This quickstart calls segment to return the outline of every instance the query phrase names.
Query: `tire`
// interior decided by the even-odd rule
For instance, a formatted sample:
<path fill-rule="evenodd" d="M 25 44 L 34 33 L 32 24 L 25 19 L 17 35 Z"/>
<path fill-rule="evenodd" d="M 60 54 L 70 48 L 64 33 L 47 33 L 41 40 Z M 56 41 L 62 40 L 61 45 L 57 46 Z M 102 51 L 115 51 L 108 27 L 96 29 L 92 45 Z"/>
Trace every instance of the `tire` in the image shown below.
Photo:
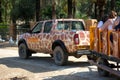
<path fill-rule="evenodd" d="M 55 48 L 53 52 L 53 55 L 55 63 L 60 66 L 66 65 L 66 64 L 68 61 L 68 54 L 59 46 L 55 47 Z"/>
<path fill-rule="evenodd" d="M 50 57 L 53 58 L 53 54 L 50 54 Z"/>
<path fill-rule="evenodd" d="M 98 68 L 98 72 L 100 76 L 104 76 L 105 77 L 109 76 L 109 72 L 106 71 L 98 67 L 97 70 Z M 105 59 L 100 59 L 98 62 L 98 64 L 103 64 L 101 65 L 109 66 L 109 64 L 107 60 Z"/>
<path fill-rule="evenodd" d="M 26 59 L 30 57 L 31 55 L 31 54 L 27 47 L 24 43 L 21 43 L 19 46 L 19 57 L 23 59 Z"/>

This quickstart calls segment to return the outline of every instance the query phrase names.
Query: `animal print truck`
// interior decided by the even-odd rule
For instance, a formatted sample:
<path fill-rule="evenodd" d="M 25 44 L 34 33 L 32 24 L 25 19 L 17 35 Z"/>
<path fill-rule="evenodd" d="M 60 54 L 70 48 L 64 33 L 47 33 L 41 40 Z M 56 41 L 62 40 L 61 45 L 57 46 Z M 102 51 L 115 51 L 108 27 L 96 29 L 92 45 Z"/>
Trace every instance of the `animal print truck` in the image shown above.
<path fill-rule="evenodd" d="M 32 54 L 33 53 L 38 53 L 36 52 L 43 53 L 47 53 L 51 55 L 51 57 L 53 57 L 56 64 L 59 65 L 64 65 L 66 64 L 68 60 L 68 56 L 72 56 L 79 57 L 83 55 L 87 55 L 90 54 L 89 49 L 90 46 L 89 31 L 85 31 L 85 25 L 84 20 L 80 19 L 57 19 L 53 20 L 47 20 L 38 22 L 33 28 L 32 30 L 31 30 L 27 33 L 25 33 L 19 36 L 19 40 L 18 44 L 19 50 L 19 57 L 26 59 L 30 57 Z"/>

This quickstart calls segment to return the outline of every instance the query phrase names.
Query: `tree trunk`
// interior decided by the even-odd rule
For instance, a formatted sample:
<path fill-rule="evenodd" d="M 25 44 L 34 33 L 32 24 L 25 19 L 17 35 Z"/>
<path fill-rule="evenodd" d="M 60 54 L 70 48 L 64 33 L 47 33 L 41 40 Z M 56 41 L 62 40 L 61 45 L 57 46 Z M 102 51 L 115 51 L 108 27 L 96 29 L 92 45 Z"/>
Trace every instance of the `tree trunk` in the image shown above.
<path fill-rule="evenodd" d="M 16 20 L 13 15 L 12 17 L 11 15 L 11 22 L 9 30 L 9 34 L 10 32 L 9 36 L 13 38 L 13 40 L 16 40 L 17 33 L 16 28 Z M 11 0 L 11 4 L 14 9 L 15 6 L 15 1 L 13 0 Z"/>
<path fill-rule="evenodd" d="M 117 0 L 111 0 L 111 10 L 115 10 L 115 1 Z"/>
<path fill-rule="evenodd" d="M 1 0 L 0 1 L 0 22 L 2 22 L 2 16 L 1 5 Z"/>
<path fill-rule="evenodd" d="M 68 0 L 68 18 L 72 18 L 73 17 L 72 14 L 72 0 Z"/>
<path fill-rule="evenodd" d="M 95 6 L 94 11 L 95 9 L 94 13 L 95 11 L 95 17 L 97 20 L 97 3 L 95 1 L 94 6 Z"/>
<path fill-rule="evenodd" d="M 12 20 L 12 22 L 10 26 L 10 37 L 14 38 L 12 39 L 15 40 L 16 40 L 17 33 L 16 30 L 16 21 L 14 20 Z"/>
<path fill-rule="evenodd" d="M 103 6 L 99 6 L 99 15 L 98 20 L 102 20 L 102 18 L 104 15 L 104 6 L 102 5 Z"/>
<path fill-rule="evenodd" d="M 75 18 L 76 6 L 76 0 L 74 0 L 73 3 L 73 18 Z"/>
<path fill-rule="evenodd" d="M 52 0 L 52 19 L 56 19 L 56 4 L 55 0 Z"/>
<path fill-rule="evenodd" d="M 104 7 L 106 3 L 106 0 L 97 0 L 97 3 L 99 11 L 99 13 L 98 17 L 99 15 L 98 20 L 102 20 L 101 19 L 104 15 Z"/>
<path fill-rule="evenodd" d="M 40 19 L 40 0 L 36 0 L 36 21 L 39 21 Z"/>

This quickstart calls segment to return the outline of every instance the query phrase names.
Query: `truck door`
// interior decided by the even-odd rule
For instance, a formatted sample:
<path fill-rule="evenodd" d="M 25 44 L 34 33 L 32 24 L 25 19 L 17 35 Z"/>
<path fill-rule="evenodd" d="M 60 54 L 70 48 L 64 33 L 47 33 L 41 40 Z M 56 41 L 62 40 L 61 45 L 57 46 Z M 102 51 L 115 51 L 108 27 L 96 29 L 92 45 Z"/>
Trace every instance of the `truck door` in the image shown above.
<path fill-rule="evenodd" d="M 52 36 L 51 33 L 52 25 L 52 21 L 47 21 L 46 23 L 45 21 L 43 33 L 43 37 L 42 41 L 43 39 L 42 45 L 44 52 L 51 52 L 49 51 L 53 48 L 51 48 L 52 44 L 51 46 L 52 43 L 51 40 L 52 42 L 51 37 Z"/>
<path fill-rule="evenodd" d="M 33 50 L 38 51 L 40 47 L 40 40 L 41 42 L 40 37 L 42 33 L 41 34 L 42 30 L 42 26 L 43 22 L 40 22 L 37 24 L 36 25 L 32 30 L 29 37 L 27 39 L 27 43 L 29 46 L 28 45 L 29 49 Z"/>

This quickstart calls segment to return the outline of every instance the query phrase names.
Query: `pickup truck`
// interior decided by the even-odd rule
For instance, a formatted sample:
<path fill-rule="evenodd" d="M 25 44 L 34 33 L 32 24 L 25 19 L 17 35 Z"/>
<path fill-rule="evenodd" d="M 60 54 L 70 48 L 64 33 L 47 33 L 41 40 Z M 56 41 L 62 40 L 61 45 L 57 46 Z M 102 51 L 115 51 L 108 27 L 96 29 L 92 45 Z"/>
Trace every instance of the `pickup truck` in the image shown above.
<path fill-rule="evenodd" d="M 68 61 L 68 56 L 74 56 L 78 58 L 82 56 L 83 55 L 88 55 L 91 53 L 89 52 L 90 44 L 89 31 L 86 31 L 85 28 L 85 24 L 83 19 L 53 19 L 55 20 L 50 20 L 40 21 L 36 23 L 36 24 L 30 31 L 19 36 L 18 46 L 19 48 L 19 57 L 22 58 L 26 59 L 30 57 L 34 53 L 46 53 L 51 55 L 51 58 L 52 56 L 54 60 L 57 65 L 65 65 Z"/>

